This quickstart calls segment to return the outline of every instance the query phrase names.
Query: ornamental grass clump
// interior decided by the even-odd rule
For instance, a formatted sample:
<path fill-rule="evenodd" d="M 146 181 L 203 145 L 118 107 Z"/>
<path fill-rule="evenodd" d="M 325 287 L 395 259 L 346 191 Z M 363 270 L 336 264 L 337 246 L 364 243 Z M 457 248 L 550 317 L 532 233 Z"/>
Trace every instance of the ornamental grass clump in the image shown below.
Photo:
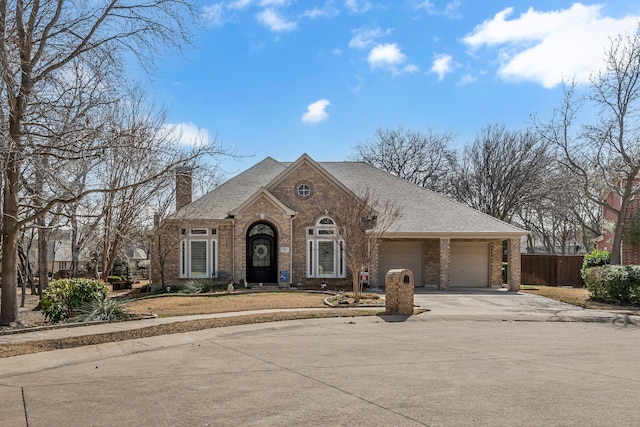
<path fill-rule="evenodd" d="M 43 293 L 41 302 L 41 306 L 44 317 L 50 322 L 57 323 L 67 320 L 73 316 L 73 311 L 81 307 L 83 303 L 87 303 L 93 300 L 108 297 L 108 289 L 105 283 L 99 280 L 80 278 L 73 278 L 71 279 L 61 279 L 51 282 Z"/>
<path fill-rule="evenodd" d="M 82 304 L 81 306 L 73 310 L 73 320 L 80 322 L 97 322 L 102 321 L 106 322 L 124 320 L 130 319 L 133 316 L 123 306 L 129 301 L 125 300 L 111 298 L 105 295 L 100 295 L 100 296 Z"/>

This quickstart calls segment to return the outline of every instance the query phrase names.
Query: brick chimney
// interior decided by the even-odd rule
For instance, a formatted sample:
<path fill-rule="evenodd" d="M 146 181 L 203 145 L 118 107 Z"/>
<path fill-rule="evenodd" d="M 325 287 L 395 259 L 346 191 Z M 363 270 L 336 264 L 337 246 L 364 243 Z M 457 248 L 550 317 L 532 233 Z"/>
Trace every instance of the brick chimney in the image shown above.
<path fill-rule="evenodd" d="M 176 168 L 176 211 L 189 204 L 192 202 L 192 168 L 187 166 L 184 166 Z"/>

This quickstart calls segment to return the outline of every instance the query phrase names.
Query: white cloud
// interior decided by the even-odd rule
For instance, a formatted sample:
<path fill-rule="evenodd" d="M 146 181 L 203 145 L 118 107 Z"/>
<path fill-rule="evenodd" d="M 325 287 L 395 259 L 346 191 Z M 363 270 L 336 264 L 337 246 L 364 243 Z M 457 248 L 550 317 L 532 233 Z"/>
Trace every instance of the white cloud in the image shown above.
<path fill-rule="evenodd" d="M 205 144 L 212 139 L 209 130 L 198 127 L 195 123 L 190 122 L 185 122 L 181 123 L 168 123 L 162 126 L 161 133 L 163 135 L 167 138 L 176 142 L 176 144 L 186 146 L 200 146 Z"/>
<path fill-rule="evenodd" d="M 334 6 L 332 1 L 327 1 L 323 7 L 318 7 L 316 6 L 311 9 L 305 10 L 302 14 L 302 16 L 308 18 L 312 19 L 321 18 L 328 18 L 339 15 L 340 11 Z"/>
<path fill-rule="evenodd" d="M 276 11 L 273 9 L 269 8 L 264 10 L 256 15 L 259 22 L 268 28 L 271 32 L 279 32 L 290 31 L 296 29 L 297 25 L 296 21 L 289 21 L 284 18 Z"/>
<path fill-rule="evenodd" d="M 360 76 L 356 76 L 357 83 L 353 86 L 349 86 L 349 90 L 353 93 L 356 94 L 360 92 L 365 86 L 365 79 Z"/>
<path fill-rule="evenodd" d="M 224 7 L 222 3 L 215 3 L 211 5 L 205 5 L 202 10 L 202 15 L 205 20 L 210 23 L 214 25 L 223 25 L 225 21 L 224 18 Z"/>
<path fill-rule="evenodd" d="M 243 9 L 250 5 L 252 2 L 252 0 L 237 0 L 230 2 L 227 7 L 230 9 L 237 10 Z"/>
<path fill-rule="evenodd" d="M 373 68 L 380 67 L 387 67 L 401 64 L 405 61 L 406 57 L 401 51 L 395 43 L 390 43 L 388 44 L 379 44 L 371 49 L 368 55 L 368 61 Z"/>
<path fill-rule="evenodd" d="M 470 74 L 465 74 L 460 80 L 457 84 L 458 86 L 462 86 L 475 83 L 478 79 L 474 76 Z"/>
<path fill-rule="evenodd" d="M 444 79 L 445 75 L 451 72 L 454 66 L 453 61 L 453 56 L 445 54 L 439 54 L 441 55 L 436 55 L 431 67 L 430 72 L 437 74 L 440 81 Z"/>
<path fill-rule="evenodd" d="M 271 6 L 280 7 L 286 6 L 289 4 L 289 0 L 263 0 L 259 3 L 261 7 L 273 7 Z"/>
<path fill-rule="evenodd" d="M 372 68 L 384 68 L 390 70 L 395 75 L 403 73 L 414 73 L 418 71 L 418 67 L 413 64 L 409 64 L 401 68 L 398 68 L 405 63 L 406 57 L 395 43 L 391 43 L 387 44 L 379 44 L 372 48 L 369 53 L 367 59 Z"/>
<path fill-rule="evenodd" d="M 346 0 L 344 4 L 346 8 L 350 10 L 353 13 L 362 13 L 367 11 L 371 9 L 373 6 L 370 1 L 350 0 Z"/>
<path fill-rule="evenodd" d="M 354 35 L 349 43 L 349 47 L 354 48 L 360 49 L 364 49 L 369 47 L 375 44 L 375 39 L 385 36 L 391 33 L 392 29 L 383 30 L 380 28 L 369 29 L 359 28 L 351 31 Z"/>
<path fill-rule="evenodd" d="M 430 15 L 442 15 L 451 18 L 456 18 L 460 16 L 458 10 L 461 4 L 461 0 L 453 0 L 447 3 L 444 8 L 440 10 L 436 8 L 432 1 L 426 0 L 414 6 L 417 9 L 423 9 L 427 11 Z"/>
<path fill-rule="evenodd" d="M 473 49 L 484 47 L 497 47 L 500 64 L 498 75 L 507 80 L 520 80 L 536 82 L 547 88 L 551 88 L 562 82 L 563 79 L 574 78 L 577 83 L 587 83 L 590 75 L 604 65 L 604 49 L 609 46 L 611 37 L 621 33 L 632 33 L 636 30 L 640 16 L 629 16 L 619 19 L 601 16 L 602 5 L 586 5 L 575 2 L 570 8 L 546 12 L 530 8 L 516 19 L 507 19 L 513 12 L 513 8 L 507 8 L 496 14 L 493 18 L 482 23 L 462 40 Z"/>
<path fill-rule="evenodd" d="M 307 107 L 307 111 L 302 117 L 302 121 L 306 123 L 317 123 L 321 122 L 325 120 L 329 117 L 328 113 L 326 112 L 326 108 L 330 105 L 330 101 L 326 99 L 321 99 L 317 101 L 308 105 Z"/>

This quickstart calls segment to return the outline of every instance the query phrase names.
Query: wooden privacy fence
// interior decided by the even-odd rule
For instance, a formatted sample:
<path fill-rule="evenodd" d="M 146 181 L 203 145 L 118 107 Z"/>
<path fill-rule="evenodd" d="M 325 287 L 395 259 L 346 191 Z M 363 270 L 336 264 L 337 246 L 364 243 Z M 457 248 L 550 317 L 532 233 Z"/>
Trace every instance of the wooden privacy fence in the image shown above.
<path fill-rule="evenodd" d="M 531 285 L 565 286 L 584 287 L 584 282 L 579 274 L 583 263 L 583 255 L 543 255 L 521 254 L 521 264 L 522 284 Z"/>

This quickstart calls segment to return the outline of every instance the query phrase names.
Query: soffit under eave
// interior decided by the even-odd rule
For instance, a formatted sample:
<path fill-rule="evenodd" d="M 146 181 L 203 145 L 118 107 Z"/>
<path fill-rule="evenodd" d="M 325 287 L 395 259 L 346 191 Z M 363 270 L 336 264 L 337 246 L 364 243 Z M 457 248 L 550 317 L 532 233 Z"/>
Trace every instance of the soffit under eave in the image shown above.
<path fill-rule="evenodd" d="M 241 215 L 246 208 L 250 206 L 262 196 L 266 197 L 272 204 L 282 211 L 283 214 L 289 216 L 293 216 L 297 215 L 297 212 L 291 209 L 283 203 L 271 193 L 264 187 L 261 187 L 260 189 L 236 208 L 230 211 L 227 215 L 236 216 Z"/>
<path fill-rule="evenodd" d="M 531 232 L 526 230 L 521 231 L 505 232 L 469 232 L 453 233 L 431 232 L 391 232 L 383 233 L 380 239 L 409 239 L 432 238 L 465 239 L 485 239 L 489 240 L 494 239 L 502 239 L 519 238 L 531 234 Z"/>

